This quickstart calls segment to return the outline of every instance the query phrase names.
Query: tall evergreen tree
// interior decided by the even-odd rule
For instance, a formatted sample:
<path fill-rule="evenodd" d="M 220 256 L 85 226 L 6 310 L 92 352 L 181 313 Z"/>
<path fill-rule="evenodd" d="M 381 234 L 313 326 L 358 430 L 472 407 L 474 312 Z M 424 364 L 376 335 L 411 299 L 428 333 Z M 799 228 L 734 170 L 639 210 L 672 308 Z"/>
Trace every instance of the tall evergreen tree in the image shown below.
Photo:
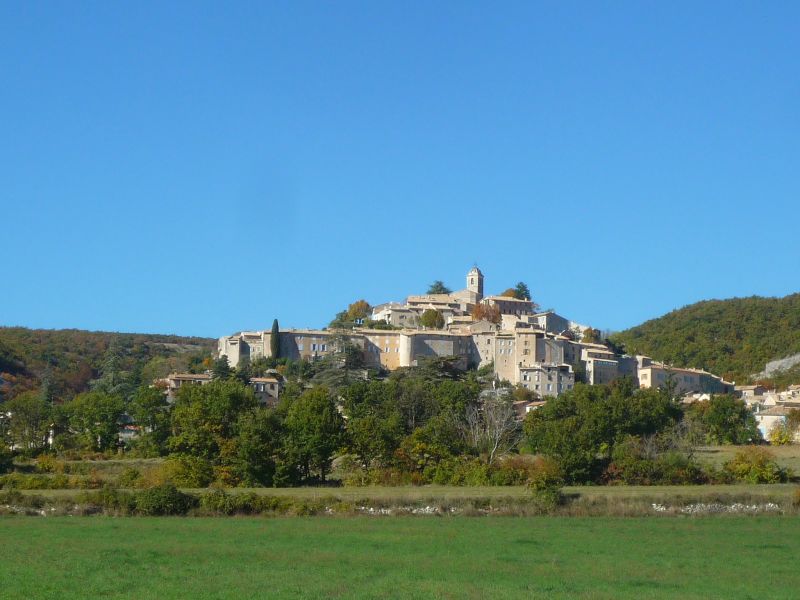
<path fill-rule="evenodd" d="M 435 280 L 429 287 L 427 294 L 450 294 L 451 290 L 440 280 Z"/>
<path fill-rule="evenodd" d="M 279 327 L 278 320 L 274 318 L 271 330 L 270 344 L 271 358 L 276 359 L 280 357 L 280 348 Z"/>
<path fill-rule="evenodd" d="M 229 378 L 231 374 L 231 368 L 227 357 L 228 356 L 224 355 L 219 358 L 213 361 L 212 371 L 213 373 L 213 379 L 220 379 L 224 380 Z"/>
<path fill-rule="evenodd" d="M 515 297 L 522 300 L 530 300 L 531 296 L 530 291 L 528 287 L 524 282 L 521 281 L 517 283 L 514 289 Z"/>

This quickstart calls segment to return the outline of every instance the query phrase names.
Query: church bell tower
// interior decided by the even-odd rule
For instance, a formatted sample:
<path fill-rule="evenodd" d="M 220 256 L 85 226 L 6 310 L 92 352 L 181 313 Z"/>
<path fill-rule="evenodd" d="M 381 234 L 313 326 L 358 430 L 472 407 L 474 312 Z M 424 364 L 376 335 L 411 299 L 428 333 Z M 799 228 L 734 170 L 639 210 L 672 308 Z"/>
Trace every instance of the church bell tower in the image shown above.
<path fill-rule="evenodd" d="M 477 300 L 481 300 L 483 298 L 484 286 L 484 276 L 478 267 L 474 266 L 468 273 L 466 278 L 467 288 L 468 291 L 473 292 L 477 294 Z"/>

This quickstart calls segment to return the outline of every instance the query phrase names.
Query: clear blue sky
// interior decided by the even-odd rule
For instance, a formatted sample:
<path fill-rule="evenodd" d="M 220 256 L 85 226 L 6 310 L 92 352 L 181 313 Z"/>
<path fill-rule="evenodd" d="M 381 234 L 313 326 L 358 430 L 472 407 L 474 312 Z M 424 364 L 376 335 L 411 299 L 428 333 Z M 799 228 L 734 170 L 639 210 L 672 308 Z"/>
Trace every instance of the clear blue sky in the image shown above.
<path fill-rule="evenodd" d="M 349 302 L 362 297 L 375 304 L 422 292 L 436 278 L 459 290 L 475 261 L 485 273 L 487 292 L 498 292 L 523 279 L 541 305 L 596 327 L 620 329 L 700 299 L 750 295 L 783 295 L 800 290 L 800 6 L 798 2 L 582 2 L 510 3 L 426 2 L 0 2 L 0 250 L 2 254 L 0 324 L 218 336 L 247 328 L 268 328 L 276 316 L 283 326 L 323 326 Z"/>

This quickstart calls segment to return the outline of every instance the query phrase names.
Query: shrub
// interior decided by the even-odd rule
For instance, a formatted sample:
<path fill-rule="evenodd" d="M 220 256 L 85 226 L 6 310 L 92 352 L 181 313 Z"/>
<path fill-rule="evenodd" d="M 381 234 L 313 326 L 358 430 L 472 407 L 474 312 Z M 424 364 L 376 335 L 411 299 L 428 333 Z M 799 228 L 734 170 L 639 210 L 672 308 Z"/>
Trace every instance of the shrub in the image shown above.
<path fill-rule="evenodd" d="M 698 464 L 683 453 L 673 450 L 666 450 L 651 438 L 647 441 L 635 436 L 629 436 L 614 447 L 612 461 L 604 472 L 602 479 L 608 484 L 621 483 L 631 485 L 680 485 L 706 483 L 709 477 Z"/>
<path fill-rule="evenodd" d="M 203 458 L 184 455 L 177 455 L 171 457 L 161 464 L 144 469 L 140 473 L 140 477 L 135 479 L 135 486 L 141 488 L 147 488 L 159 486 L 167 483 L 171 483 L 179 487 L 200 488 L 207 487 L 213 480 L 213 469 L 209 461 Z"/>
<path fill-rule="evenodd" d="M 79 504 L 88 505 L 88 507 L 96 507 L 104 512 L 111 514 L 129 515 L 134 513 L 136 509 L 136 499 L 133 494 L 108 487 L 105 487 L 98 491 L 80 493 L 76 499 Z"/>
<path fill-rule="evenodd" d="M 770 444 L 775 445 L 787 445 L 792 443 L 794 438 L 793 431 L 788 427 L 786 423 L 778 423 L 770 431 L 768 437 Z"/>
<path fill-rule="evenodd" d="M 125 488 L 135 488 L 139 480 L 141 480 L 142 476 L 141 472 L 137 469 L 133 467 L 126 467 L 119 476 L 117 482 L 117 486 Z"/>
<path fill-rule="evenodd" d="M 514 455 L 506 457 L 494 465 L 489 476 L 491 485 L 511 486 L 514 485 L 525 485 L 528 481 L 535 473 L 537 469 L 537 460 L 528 455 Z"/>
<path fill-rule="evenodd" d="M 443 485 L 459 485 L 476 486 L 487 485 L 489 481 L 489 467 L 478 459 L 470 458 L 448 458 L 440 461 L 434 466 L 427 468 L 423 474 L 428 481 Z"/>
<path fill-rule="evenodd" d="M 98 489 L 102 487 L 105 482 L 98 470 L 92 469 L 91 473 L 87 476 L 74 476 L 70 477 L 68 487 L 83 489 Z"/>
<path fill-rule="evenodd" d="M 225 487 L 235 487 L 242 484 L 241 478 L 235 467 L 226 465 L 212 467 L 213 479 L 214 485 Z"/>
<path fill-rule="evenodd" d="M 564 484 L 564 478 L 563 473 L 558 463 L 554 460 L 549 458 L 541 457 L 535 462 L 528 481 L 527 486 L 532 493 L 534 501 L 541 509 L 547 511 L 551 510 L 563 502 L 563 498 L 561 492 L 561 488 Z"/>
<path fill-rule="evenodd" d="M 170 457 L 165 464 L 166 472 L 168 480 L 180 487 L 200 488 L 208 486 L 214 480 L 214 471 L 211 463 L 207 460 L 199 457 L 184 455 Z"/>
<path fill-rule="evenodd" d="M 779 466 L 775 460 L 775 455 L 766 448 L 755 446 L 749 446 L 737 452 L 735 456 L 724 464 L 723 469 L 730 474 L 738 481 L 755 484 L 762 483 L 778 483 L 787 481 L 788 477 L 787 471 Z"/>
<path fill-rule="evenodd" d="M 259 496 L 253 492 L 249 492 L 238 494 L 228 494 L 224 490 L 218 489 L 205 494 L 200 497 L 200 506 L 207 511 L 213 513 L 226 515 L 239 514 L 257 514 L 270 509 L 274 510 L 275 504 L 268 498 Z"/>
<path fill-rule="evenodd" d="M 346 455 L 337 461 L 336 468 L 336 472 L 345 486 L 359 487 L 370 484 L 370 475 L 369 470 L 364 468 L 361 462 L 351 455 Z"/>
<path fill-rule="evenodd" d="M 168 483 L 162 485 L 142 490 L 135 494 L 135 507 L 137 513 L 145 516 L 166 515 L 184 515 L 196 504 L 196 500 L 193 496 L 184 493 L 177 489 L 174 484 Z"/>
<path fill-rule="evenodd" d="M 38 509 L 43 507 L 45 503 L 43 496 L 33 495 L 26 495 L 16 490 L 11 490 L 6 492 L 0 493 L 0 505 L 5 505 L 28 508 L 34 508 Z"/>
<path fill-rule="evenodd" d="M 682 453 L 674 451 L 670 451 L 658 456 L 655 462 L 655 468 L 658 485 L 686 485 L 707 483 L 708 477 L 701 467 L 691 459 Z"/>
<path fill-rule="evenodd" d="M 40 454 L 36 460 L 36 470 L 42 473 L 63 473 L 67 472 L 66 464 L 64 461 L 58 460 L 55 456 L 48 454 Z"/>
<path fill-rule="evenodd" d="M 411 485 L 413 484 L 418 485 L 417 481 L 422 477 L 416 471 L 413 478 L 411 472 L 396 468 L 376 468 L 369 471 L 365 485 L 400 486 Z"/>
<path fill-rule="evenodd" d="M 10 489 L 33 490 L 56 489 L 66 489 L 77 486 L 72 485 L 69 478 L 63 474 L 51 476 L 39 474 L 26 474 L 14 472 L 0 477 L 0 488 Z"/>
<path fill-rule="evenodd" d="M 220 489 L 203 494 L 200 498 L 199 503 L 202 508 L 210 512 L 228 515 L 233 514 L 236 509 L 235 497 L 227 493 Z"/>

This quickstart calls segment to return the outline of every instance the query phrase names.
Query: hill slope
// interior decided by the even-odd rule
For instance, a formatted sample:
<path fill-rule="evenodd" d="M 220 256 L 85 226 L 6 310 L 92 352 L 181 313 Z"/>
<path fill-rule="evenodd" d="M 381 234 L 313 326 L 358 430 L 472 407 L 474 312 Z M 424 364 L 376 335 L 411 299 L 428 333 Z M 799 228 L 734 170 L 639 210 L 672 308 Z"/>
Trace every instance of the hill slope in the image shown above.
<path fill-rule="evenodd" d="M 780 298 L 753 297 L 703 301 L 674 311 L 612 336 L 612 341 L 623 345 L 628 353 L 645 355 L 680 366 L 700 367 L 740 383 L 750 376 L 763 370 L 768 361 L 800 352 L 800 293 Z"/>
<path fill-rule="evenodd" d="M 90 388 L 90 382 L 104 376 L 111 377 L 127 391 L 152 378 L 162 376 L 172 369 L 189 368 L 200 363 L 214 348 L 215 340 L 207 338 L 183 337 L 170 335 L 93 332 L 78 330 L 36 330 L 19 327 L 0 327 L 0 398 L 8 398 L 24 390 L 46 387 L 49 395 L 56 401 L 65 400 Z"/>

